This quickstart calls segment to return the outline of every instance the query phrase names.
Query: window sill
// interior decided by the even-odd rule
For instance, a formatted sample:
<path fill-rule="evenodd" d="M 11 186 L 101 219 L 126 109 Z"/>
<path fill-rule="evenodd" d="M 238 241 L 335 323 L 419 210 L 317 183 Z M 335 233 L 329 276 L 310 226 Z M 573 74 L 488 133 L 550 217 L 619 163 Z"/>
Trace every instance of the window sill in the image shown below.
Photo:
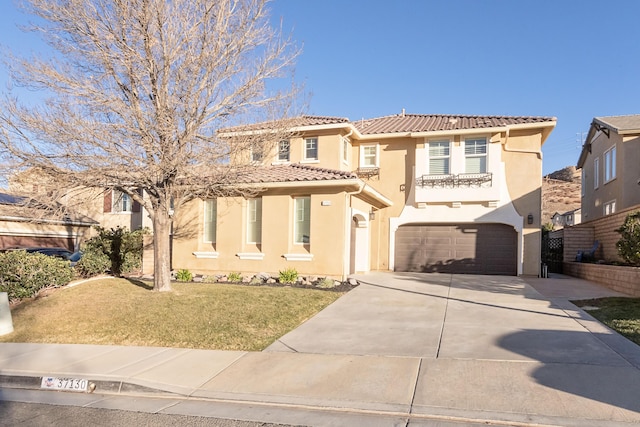
<path fill-rule="evenodd" d="M 288 261 L 312 261 L 313 257 L 313 254 L 301 254 L 292 253 L 288 254 L 284 254 L 283 257 Z"/>
<path fill-rule="evenodd" d="M 300 162 L 300 163 L 307 164 L 315 164 L 320 163 L 319 159 L 305 159 Z"/>
<path fill-rule="evenodd" d="M 271 165 L 287 165 L 291 164 L 291 161 L 279 160 L 272 162 Z"/>
<path fill-rule="evenodd" d="M 212 252 L 196 251 L 197 252 L 193 252 L 193 254 L 196 258 L 203 259 L 217 259 L 220 253 L 216 252 Z"/>
<path fill-rule="evenodd" d="M 237 256 L 242 260 L 263 260 L 266 254 L 262 253 L 258 253 L 252 252 L 250 253 L 237 253 L 236 256 Z"/>

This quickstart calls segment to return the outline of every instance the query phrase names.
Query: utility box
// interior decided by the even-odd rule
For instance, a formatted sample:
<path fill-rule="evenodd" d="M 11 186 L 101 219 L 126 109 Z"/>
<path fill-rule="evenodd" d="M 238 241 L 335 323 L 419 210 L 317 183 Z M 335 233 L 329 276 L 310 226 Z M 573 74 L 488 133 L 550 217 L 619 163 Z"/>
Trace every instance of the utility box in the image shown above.
<path fill-rule="evenodd" d="M 0 292 L 0 336 L 8 334 L 13 332 L 12 318 L 9 305 L 8 294 L 7 292 Z"/>

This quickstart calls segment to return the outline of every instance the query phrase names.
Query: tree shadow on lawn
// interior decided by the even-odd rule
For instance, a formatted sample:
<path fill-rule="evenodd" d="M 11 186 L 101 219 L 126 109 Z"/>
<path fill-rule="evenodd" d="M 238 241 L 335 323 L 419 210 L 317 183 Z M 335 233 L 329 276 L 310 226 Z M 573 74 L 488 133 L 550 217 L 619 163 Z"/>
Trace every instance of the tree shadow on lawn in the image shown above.
<path fill-rule="evenodd" d="M 145 282 L 137 279 L 127 278 L 123 278 L 135 286 L 142 288 L 146 290 L 150 290 L 150 291 L 154 289 L 153 283 Z"/>

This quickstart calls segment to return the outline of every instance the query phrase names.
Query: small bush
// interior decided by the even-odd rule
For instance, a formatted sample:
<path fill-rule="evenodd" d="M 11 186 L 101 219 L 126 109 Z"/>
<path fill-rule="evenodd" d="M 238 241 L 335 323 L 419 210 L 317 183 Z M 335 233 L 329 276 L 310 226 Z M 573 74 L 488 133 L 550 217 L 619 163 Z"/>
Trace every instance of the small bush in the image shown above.
<path fill-rule="evenodd" d="M 238 283 L 242 281 L 242 275 L 238 272 L 233 272 L 228 275 L 228 281 L 232 283 Z"/>
<path fill-rule="evenodd" d="M 120 276 L 121 274 L 131 272 L 140 268 L 142 260 L 143 246 L 143 237 L 149 231 L 146 229 L 140 229 L 132 231 L 119 226 L 115 228 L 107 229 L 99 226 L 95 228 L 98 233 L 98 235 L 88 240 L 83 247 L 83 253 L 90 253 L 103 254 L 109 262 L 109 268 L 114 276 Z M 102 269 L 98 274 L 104 272 Z"/>
<path fill-rule="evenodd" d="M 628 263 L 635 266 L 640 266 L 640 210 L 627 215 L 623 224 L 620 228 L 616 229 L 617 232 L 621 234 L 621 238 L 616 244 L 620 256 Z"/>
<path fill-rule="evenodd" d="M 179 282 L 188 282 L 192 281 L 193 277 L 192 273 L 187 269 L 181 269 L 177 271 L 176 276 L 176 280 Z"/>
<path fill-rule="evenodd" d="M 33 297 L 43 288 L 64 286 L 72 280 L 73 272 L 68 261 L 36 253 L 27 253 L 23 251 L 11 251 L 0 254 L 0 292 L 7 292 L 11 300 Z"/>
<path fill-rule="evenodd" d="M 296 269 L 294 268 L 289 268 L 283 271 L 279 271 L 279 282 L 281 283 L 290 284 L 295 283 L 298 277 L 298 273 Z"/>
<path fill-rule="evenodd" d="M 87 248 L 86 246 L 81 258 L 74 267 L 78 275 L 85 278 L 94 276 L 105 273 L 110 267 L 110 261 L 108 256 L 94 248 Z"/>

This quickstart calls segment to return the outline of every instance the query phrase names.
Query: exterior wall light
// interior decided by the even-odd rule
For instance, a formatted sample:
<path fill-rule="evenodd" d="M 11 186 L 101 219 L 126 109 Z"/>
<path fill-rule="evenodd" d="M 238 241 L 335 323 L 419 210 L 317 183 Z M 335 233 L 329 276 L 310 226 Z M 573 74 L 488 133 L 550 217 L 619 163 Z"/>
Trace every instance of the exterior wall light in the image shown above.
<path fill-rule="evenodd" d="M 533 224 L 534 218 L 532 214 L 530 213 L 527 217 L 527 223 L 529 224 Z"/>

